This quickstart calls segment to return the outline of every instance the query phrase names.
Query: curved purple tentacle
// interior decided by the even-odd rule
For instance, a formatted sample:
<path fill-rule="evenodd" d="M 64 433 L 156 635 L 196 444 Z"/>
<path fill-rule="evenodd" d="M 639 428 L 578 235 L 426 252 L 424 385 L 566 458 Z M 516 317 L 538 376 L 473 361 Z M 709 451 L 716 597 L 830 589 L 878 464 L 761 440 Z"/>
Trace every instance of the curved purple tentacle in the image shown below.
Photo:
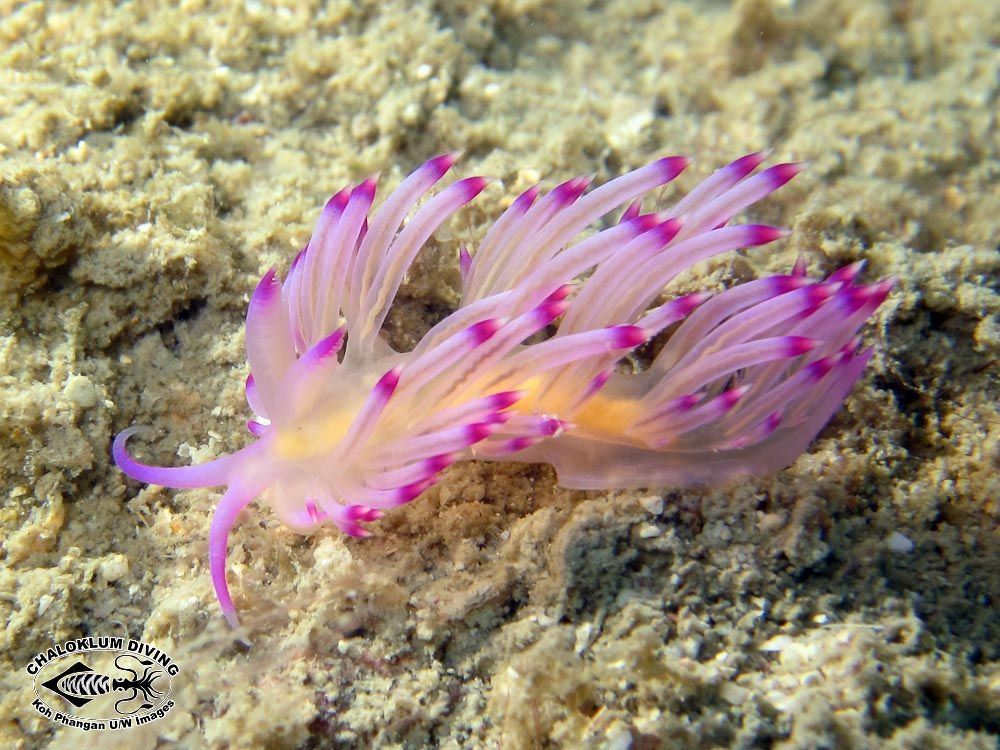
<path fill-rule="evenodd" d="M 114 439 L 112 452 L 115 463 L 127 476 L 142 482 L 180 489 L 200 488 L 225 485 L 230 482 L 234 468 L 242 464 L 248 454 L 261 449 L 255 443 L 235 453 L 223 456 L 208 462 L 192 466 L 178 467 L 164 467 L 144 464 L 132 458 L 126 450 L 126 443 L 129 437 L 150 428 L 134 426 L 121 431 Z"/>
<path fill-rule="evenodd" d="M 231 484 L 219 502 L 213 515 L 209 532 L 209 568 L 214 590 L 225 618 L 231 627 L 236 628 L 240 627 L 240 621 L 230 594 L 226 578 L 226 567 L 228 538 L 241 511 L 255 499 L 263 487 L 254 487 L 253 483 L 237 481 Z"/>

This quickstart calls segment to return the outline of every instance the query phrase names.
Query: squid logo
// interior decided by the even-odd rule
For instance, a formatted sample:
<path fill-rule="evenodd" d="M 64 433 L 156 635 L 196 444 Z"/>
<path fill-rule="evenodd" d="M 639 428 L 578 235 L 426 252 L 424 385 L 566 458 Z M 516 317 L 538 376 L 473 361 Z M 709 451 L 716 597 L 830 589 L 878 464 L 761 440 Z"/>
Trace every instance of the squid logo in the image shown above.
<path fill-rule="evenodd" d="M 133 639 L 110 637 L 90 637 L 59 644 L 39 654 L 27 665 L 26 670 L 33 679 L 36 696 L 33 706 L 42 715 L 59 724 L 89 731 L 126 729 L 160 719 L 175 705 L 171 697 L 174 678 L 180 669 L 168 655 L 156 647 Z"/>
<path fill-rule="evenodd" d="M 115 702 L 115 711 L 123 715 L 131 715 L 154 707 L 155 702 L 164 694 L 153 686 L 154 680 L 168 675 L 165 671 L 155 668 L 155 663 L 150 660 L 140 659 L 132 654 L 122 653 L 113 660 L 116 668 L 130 674 L 129 678 L 115 678 L 95 671 L 81 661 L 77 661 L 58 675 L 42 683 L 43 687 L 47 688 L 79 709 L 96 698 L 112 693 L 122 692 L 126 695 Z M 143 671 L 141 677 L 136 669 L 129 668 L 122 661 L 132 659 Z"/>

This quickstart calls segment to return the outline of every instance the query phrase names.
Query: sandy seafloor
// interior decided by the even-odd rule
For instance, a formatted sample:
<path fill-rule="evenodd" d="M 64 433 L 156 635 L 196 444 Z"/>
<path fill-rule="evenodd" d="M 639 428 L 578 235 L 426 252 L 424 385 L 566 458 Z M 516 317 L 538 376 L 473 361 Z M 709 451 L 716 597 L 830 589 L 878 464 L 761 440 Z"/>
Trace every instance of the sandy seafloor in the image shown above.
<path fill-rule="evenodd" d="M 1000 727 L 1000 454 L 998 293 L 1000 6 L 990 0 L 653 2 L 425 1 L 348 3 L 178 2 L 0 2 L 0 525 L 0 746 L 7 748 L 880 748 L 995 748 Z M 865 257 L 867 279 L 897 274 L 898 287 L 865 331 L 878 354 L 840 412 L 793 467 L 721 490 L 580 491 L 561 490 L 548 466 L 462 463 L 416 502 L 376 523 L 370 540 L 352 540 L 331 529 L 303 539 L 281 528 L 266 509 L 251 509 L 231 539 L 230 580 L 253 647 L 240 648 L 220 617 L 206 569 L 207 527 L 217 490 L 169 491 L 125 480 L 109 460 L 111 436 L 133 423 L 152 425 L 156 435 L 134 447 L 146 461 L 182 465 L 245 445 L 243 321 L 248 294 L 267 267 L 288 268 L 329 193 L 380 170 L 383 191 L 430 155 L 464 148 L 459 174 L 489 174 L 501 179 L 436 237 L 407 282 L 385 334 L 405 349 L 457 302 L 457 246 L 477 239 L 510 198 L 533 182 L 593 173 L 599 182 L 667 153 L 696 156 L 680 190 L 737 155 L 763 148 L 810 163 L 807 171 L 749 214 L 794 229 L 784 242 L 706 263 L 679 288 L 714 288 L 788 267 L 801 252 L 817 274 Z M 163 649 L 182 665 L 169 716 L 120 735 L 57 729 L 33 710 L 25 662 L 55 641 L 125 631 Z"/>

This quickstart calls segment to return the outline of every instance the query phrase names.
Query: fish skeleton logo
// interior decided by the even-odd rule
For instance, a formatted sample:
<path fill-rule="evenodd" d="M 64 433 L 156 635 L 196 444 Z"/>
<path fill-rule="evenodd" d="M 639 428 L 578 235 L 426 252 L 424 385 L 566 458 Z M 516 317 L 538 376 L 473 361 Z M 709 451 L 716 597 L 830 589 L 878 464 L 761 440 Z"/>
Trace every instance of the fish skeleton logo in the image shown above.
<path fill-rule="evenodd" d="M 180 670 L 169 656 L 154 646 L 132 639 L 117 637 L 88 637 L 57 645 L 39 654 L 27 665 L 26 670 L 34 679 L 36 699 L 32 704 L 40 714 L 57 723 L 86 730 L 123 729 L 148 723 L 165 715 L 175 704 L 170 698 L 174 677 Z"/>
<path fill-rule="evenodd" d="M 154 704 L 149 700 L 158 698 L 163 694 L 152 686 L 153 681 L 162 675 L 166 675 L 165 671 L 149 667 L 156 664 L 149 660 L 140 659 L 131 654 L 120 654 L 115 660 L 115 666 L 120 670 L 130 672 L 133 677 L 125 679 L 114 679 L 107 675 L 96 672 L 81 661 L 77 661 L 58 675 L 42 683 L 42 685 L 79 708 L 90 702 L 95 698 L 113 692 L 130 690 L 130 694 L 115 703 L 115 710 L 125 715 L 136 713 L 141 710 L 153 708 Z M 123 658 L 134 659 L 144 670 L 141 679 L 136 671 L 120 663 Z M 120 706 L 134 701 L 140 694 L 146 699 L 133 710 Z"/>

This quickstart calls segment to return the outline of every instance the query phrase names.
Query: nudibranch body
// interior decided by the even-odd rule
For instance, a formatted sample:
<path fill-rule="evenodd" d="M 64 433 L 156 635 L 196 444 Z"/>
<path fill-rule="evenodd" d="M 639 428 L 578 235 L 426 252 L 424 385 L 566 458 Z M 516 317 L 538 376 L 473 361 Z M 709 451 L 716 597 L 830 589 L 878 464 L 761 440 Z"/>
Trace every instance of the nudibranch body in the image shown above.
<path fill-rule="evenodd" d="M 665 157 L 586 193 L 589 179 L 574 178 L 545 193 L 535 187 L 520 195 L 489 229 L 475 254 L 461 250 L 462 304 L 431 329 L 411 352 L 394 352 L 379 332 L 408 268 L 436 228 L 488 184 L 481 176 L 458 180 L 414 208 L 449 171 L 457 156 L 446 153 L 417 168 L 374 212 L 374 178 L 330 198 L 305 249 L 295 258 L 283 283 L 270 270 L 255 289 L 247 313 L 246 344 L 251 373 L 246 385 L 253 444 L 203 465 L 174 468 L 141 465 L 125 451 L 130 428 L 114 440 L 114 459 L 126 474 L 141 481 L 178 488 L 226 486 L 210 527 L 210 571 L 225 617 L 234 627 L 239 623 L 226 581 L 226 541 L 240 511 L 258 498 L 292 529 L 306 534 L 329 522 L 357 537 L 386 510 L 414 500 L 455 461 L 475 458 L 551 463 L 561 485 L 576 488 L 615 488 L 716 483 L 784 468 L 802 452 L 844 399 L 871 356 L 856 334 L 890 292 L 892 280 L 858 286 L 859 262 L 821 279 L 810 279 L 801 263 L 789 273 L 743 283 L 714 295 L 694 293 L 655 305 L 669 281 L 697 262 L 733 250 L 770 243 L 785 233 L 769 225 L 728 225 L 735 215 L 793 178 L 799 167 L 783 163 L 758 172 L 764 155 L 750 154 L 715 172 L 670 209 L 642 214 L 641 197 L 674 179 L 688 164 L 683 157 Z M 670 326 L 676 327 L 646 369 L 636 373 L 615 370 L 621 358 Z M 580 239 L 582 230 L 624 205 L 619 222 Z"/>

